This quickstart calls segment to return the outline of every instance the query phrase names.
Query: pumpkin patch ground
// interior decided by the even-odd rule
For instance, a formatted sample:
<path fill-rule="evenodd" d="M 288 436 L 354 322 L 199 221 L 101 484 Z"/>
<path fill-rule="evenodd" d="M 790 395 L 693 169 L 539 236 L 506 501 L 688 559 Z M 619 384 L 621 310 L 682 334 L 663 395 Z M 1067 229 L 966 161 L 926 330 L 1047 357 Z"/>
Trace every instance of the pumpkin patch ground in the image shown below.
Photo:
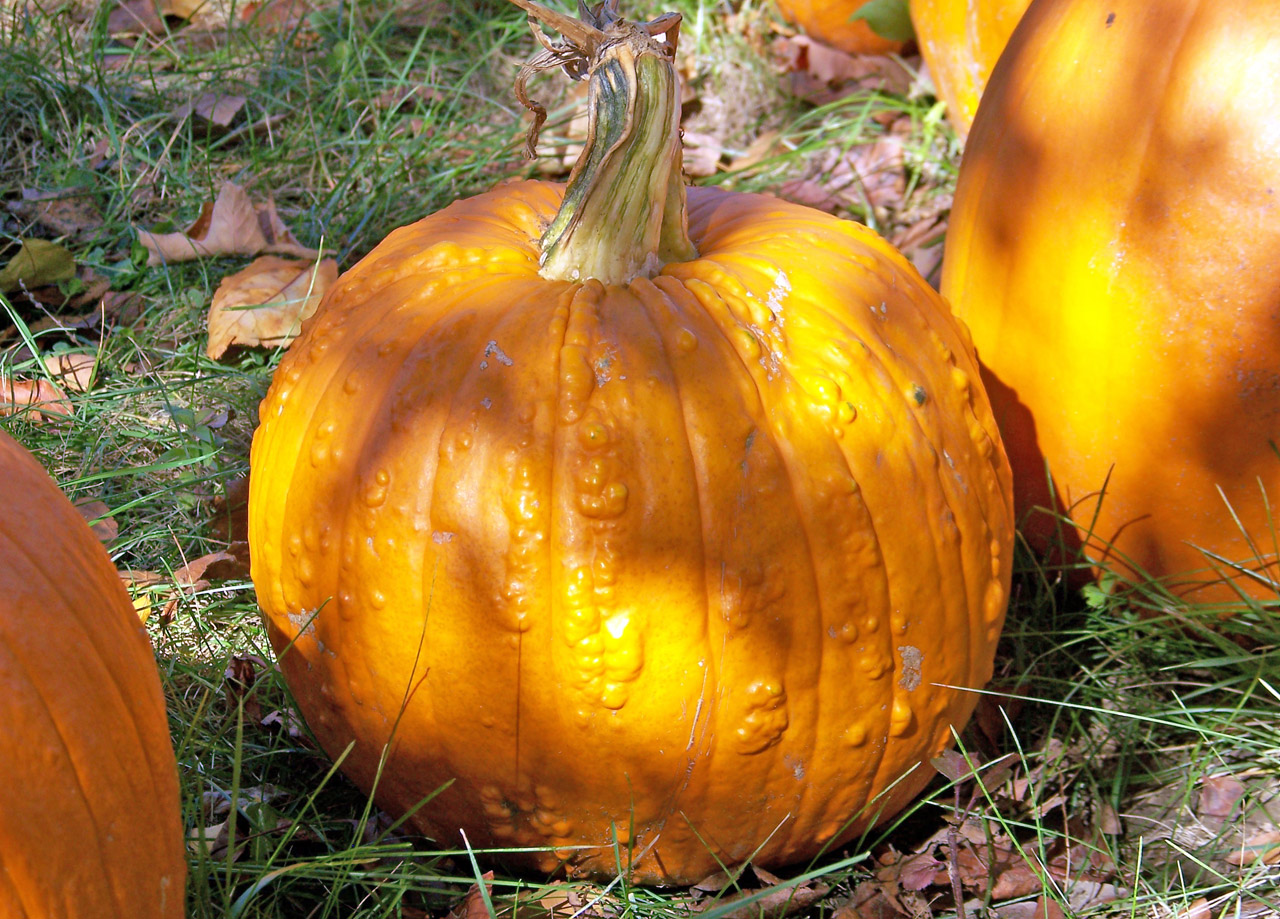
<path fill-rule="evenodd" d="M 1099 450 L 1118 385 L 1109 397 L 1066 362 L 1070 344 L 1135 355 L 1132 324 L 1067 332 L 1006 354 L 1019 298 L 1088 294 L 1090 309 L 1132 286 L 1144 253 L 1191 252 L 1191 229 L 1228 226 L 1224 180 L 1158 163 L 1182 112 L 1214 127 L 1203 162 L 1280 162 L 1269 106 L 1249 106 L 1250 87 L 1280 81 L 1267 4 L 1232 41 L 1233 0 L 1196 14 L 1192 0 L 1169 0 L 1200 28 L 1143 46 L 1143 27 L 1171 30 L 1173 17 L 1128 17 L 1142 3 L 1034 0 L 1026 28 L 1011 25 L 1025 4 L 870 2 L 855 21 L 861 42 L 869 21 L 895 34 L 853 48 L 837 5 L 736 0 L 538 5 L 506 0 L 11 3 L 0 13 L 0 426 L 52 475 L 84 521 L 60 505 L 59 526 L 105 548 L 152 644 L 182 803 L 135 775 L 109 727 L 78 768 L 113 784 L 97 847 L 138 890 L 174 875 L 110 828 L 185 844 L 187 916 L 193 917 L 1273 917 L 1280 915 L 1280 587 L 1266 361 L 1254 358 L 1274 337 L 1188 322 L 1186 348 L 1237 361 L 1255 397 L 1205 420 L 1193 395 L 1211 368 L 1196 367 L 1168 385 L 1132 380 L 1134 406 L 1178 393 L 1166 416 L 1183 420 L 1142 453 L 1160 456 L 1160 526 L 1145 525 L 1146 546 L 1163 535 L 1184 548 L 1147 554 L 1080 537 L 1080 515 L 1045 526 L 1088 488 L 1061 459 L 1073 444 Z M 1048 85 L 1032 60 L 1087 66 L 1093 80 L 1156 88 L 1187 103 L 1128 115 L 1154 121 L 1130 186 L 1099 164 L 1073 174 L 1092 99 L 1122 99 L 1074 73 Z M 1183 284 L 1193 268 L 1199 305 L 1249 310 L 1278 329 L 1273 298 L 1221 260 L 1278 225 L 1255 200 L 1235 237 L 1195 237 L 1195 253 L 1164 281 Z M 65 788 L 20 789 L 27 816 L 0 841 L 22 866 L 75 862 L 84 832 L 59 819 Z M 1052 176 L 1145 197 L 1130 207 L 1143 218 L 1110 234 L 1107 285 L 1084 249 L 1109 214 L 1084 193 L 1052 197 Z M 1205 529 L 1204 471 L 1177 473 L 1187 444 L 1219 444 L 1254 490 L 1219 475 L 1237 505 Z M 1248 588 L 1207 602 L 1186 593 L 1178 571 L 1147 579 L 1124 561 L 1191 557 L 1236 574 Z M 40 567 L 64 600 L 94 603 L 49 540 L 0 563 L 0 574 Z M 35 632 L 0 649 L 53 674 L 75 650 Z M 0 903 L 26 896 L 20 916 L 92 915 L 24 894 L 0 858 Z M 25 768 L 52 749 L 42 735 L 0 745 Z M 1160 217 L 1206 190 L 1215 222 Z M 1131 452 L 1108 480 L 1120 510 L 1132 494 Z M 1205 533 L 1250 533 L 1204 555 Z M 1023 378 L 1074 384 L 1056 401 Z M 1017 428 L 1009 388 L 1018 388 L 1031 427 Z M 1055 480 L 1028 471 L 1028 437 Z M 1042 269 L 1059 238 L 1064 276 Z"/>

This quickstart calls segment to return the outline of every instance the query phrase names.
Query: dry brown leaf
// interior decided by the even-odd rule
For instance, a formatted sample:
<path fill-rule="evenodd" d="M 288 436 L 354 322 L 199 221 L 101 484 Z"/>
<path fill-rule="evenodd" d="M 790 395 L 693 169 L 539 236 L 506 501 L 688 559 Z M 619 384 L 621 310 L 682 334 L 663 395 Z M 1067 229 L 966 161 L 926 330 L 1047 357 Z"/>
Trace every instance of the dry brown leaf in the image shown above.
<path fill-rule="evenodd" d="M 244 189 L 233 183 L 225 183 L 213 204 L 206 203 L 200 217 L 187 231 L 157 234 L 139 229 L 139 241 L 149 251 L 148 266 L 220 255 L 238 255 L 251 256 L 267 253 L 313 259 L 319 254 L 316 250 L 302 246 L 280 219 L 273 202 L 254 204 Z"/>
<path fill-rule="evenodd" d="M 38 422 L 70 419 L 75 417 L 75 410 L 67 395 L 58 386 L 47 380 L 17 380 L 0 377 L 0 417 L 22 413 L 32 420 Z"/>
<path fill-rule="evenodd" d="M 314 312 L 325 292 L 337 278 L 337 265 L 334 259 L 324 259 L 318 264 L 265 256 L 259 258 L 244 269 L 222 280 L 214 295 L 208 318 L 209 338 L 206 351 L 210 358 L 217 360 L 233 345 L 245 347 L 278 347 L 286 345 L 298 334 L 302 322 Z"/>
<path fill-rule="evenodd" d="M 492 882 L 495 873 L 491 870 L 483 873 L 482 878 L 485 882 L 485 890 L 482 894 L 479 884 L 473 884 L 470 890 L 463 900 L 449 912 L 448 919 L 490 919 L 490 914 L 486 899 L 492 900 L 493 888 Z"/>
<path fill-rule="evenodd" d="M 1229 854 L 1225 860 L 1230 864 L 1237 867 L 1251 865 L 1260 860 L 1265 864 L 1271 865 L 1280 862 L 1280 831 L 1265 831 L 1249 837 L 1240 849 Z"/>
<path fill-rule="evenodd" d="M 157 35 L 165 32 L 164 15 L 157 0 L 123 0 L 113 7 L 108 15 L 107 26 L 108 32 L 114 36 L 123 36 L 148 34 Z"/>
<path fill-rule="evenodd" d="M 768 892 L 761 895 L 761 891 L 745 891 L 717 902 L 718 909 L 729 906 L 738 901 L 747 901 L 737 908 L 723 913 L 726 919 L 779 919 L 812 906 L 830 891 L 830 886 L 808 884 L 801 886 L 780 886 L 775 889 L 765 888 Z"/>
<path fill-rule="evenodd" d="M 265 2 L 249 2 L 239 7 L 239 17 L 243 22 L 250 23 L 260 31 L 278 32 L 291 30 L 300 25 L 311 11 L 309 4 L 303 0 L 265 0 Z"/>
<path fill-rule="evenodd" d="M 230 126 L 247 102 L 247 98 L 243 96 L 217 93 L 205 93 L 189 101 L 173 111 L 174 120 L 183 121 L 193 116 L 213 127 L 224 129 Z"/>
<path fill-rule="evenodd" d="M 817 104 L 827 104 L 853 92 L 876 91 L 905 95 L 913 85 L 913 73 L 903 62 L 893 57 L 868 55 L 851 55 L 813 41 L 805 35 L 779 38 L 774 44 L 774 51 L 781 59 L 790 76 L 791 92 L 798 97 Z"/>
<path fill-rule="evenodd" d="M 247 539 L 247 516 L 249 481 L 249 476 L 245 475 L 230 480 L 225 483 L 223 492 L 213 498 L 212 504 L 213 514 L 209 529 L 211 538 L 223 542 L 235 542 Z"/>
<path fill-rule="evenodd" d="M 1114 807 L 1106 801 L 1098 801 L 1096 808 L 1095 823 L 1099 832 L 1108 835 L 1120 835 L 1124 832 L 1123 824 Z"/>
<path fill-rule="evenodd" d="M 96 353 L 77 351 L 59 351 L 45 356 L 44 363 L 49 372 L 66 390 L 74 392 L 87 392 L 94 380 L 97 361 Z"/>
<path fill-rule="evenodd" d="M 1226 775 L 1208 777 L 1202 781 L 1197 806 L 1197 813 L 1202 819 L 1206 817 L 1224 819 L 1230 816 L 1246 790 L 1245 785 L 1233 776 Z"/>
<path fill-rule="evenodd" d="M 854 891 L 848 902 L 837 909 L 831 919 L 895 919 L 908 914 L 902 905 L 885 884 L 868 881 L 860 884 Z"/>
<path fill-rule="evenodd" d="M 1195 900 L 1184 909 L 1176 915 L 1175 919 L 1212 919 L 1214 912 L 1211 908 L 1208 899 L 1201 897 Z"/>
<path fill-rule="evenodd" d="M 683 168 L 685 173 L 692 177 L 702 177 L 716 174 L 719 170 L 720 161 L 724 154 L 723 146 L 717 138 L 710 134 L 685 130 L 682 134 L 683 150 Z"/>
<path fill-rule="evenodd" d="M 164 582 L 165 578 L 156 572 L 124 569 L 117 572 L 131 597 L 134 608 L 142 621 L 146 622 L 152 611 L 152 598 L 150 588 Z"/>
<path fill-rule="evenodd" d="M 111 509 L 106 503 L 100 500 L 87 498 L 81 498 L 74 502 L 75 507 L 89 525 L 96 538 L 106 545 L 118 537 L 119 525 L 111 516 Z"/>
<path fill-rule="evenodd" d="M 249 577 L 248 542 L 234 542 L 226 550 L 204 555 L 188 563 L 174 572 L 174 581 L 180 585 L 198 587 L 213 580 L 242 579 Z"/>
<path fill-rule="evenodd" d="M 10 202 L 6 206 L 11 212 L 42 227 L 58 236 L 78 236 L 87 234 L 102 226 L 103 218 L 94 197 L 80 188 L 69 188 L 44 191 L 23 188 L 21 200 Z"/>
<path fill-rule="evenodd" d="M 808 179 L 795 179 L 783 183 L 777 190 L 777 195 L 783 199 L 829 213 L 834 213 L 841 209 L 844 203 L 840 198 L 832 194 L 827 185 Z"/>

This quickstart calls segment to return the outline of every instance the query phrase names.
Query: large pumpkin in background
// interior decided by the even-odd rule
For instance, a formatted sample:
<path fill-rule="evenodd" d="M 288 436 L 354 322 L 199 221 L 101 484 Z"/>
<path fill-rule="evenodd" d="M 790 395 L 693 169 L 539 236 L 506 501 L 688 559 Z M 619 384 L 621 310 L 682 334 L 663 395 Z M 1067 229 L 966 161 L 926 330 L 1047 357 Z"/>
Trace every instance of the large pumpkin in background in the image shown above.
<path fill-rule="evenodd" d="M 941 99 L 946 102 L 948 116 L 961 137 L 968 133 L 981 96 L 995 64 L 1031 0 L 910 0 L 909 8 L 919 47 Z"/>
<path fill-rule="evenodd" d="M 788 22 L 797 25 L 808 35 L 818 41 L 851 54 L 887 54 L 901 50 L 904 43 L 882 37 L 875 32 L 865 20 L 853 18 L 869 0 L 775 0 L 781 16 Z"/>
<path fill-rule="evenodd" d="M 666 45 L 630 32 L 593 62 L 594 126 L 636 125 L 636 137 L 592 139 L 569 187 L 524 181 L 461 202 L 393 234 L 337 282 L 277 370 L 253 444 L 250 515 L 253 578 L 286 679 L 319 740 L 356 782 L 397 814 L 446 845 L 545 848 L 509 859 L 540 869 L 607 876 L 621 869 L 639 882 L 690 883 L 727 864 L 792 862 L 841 843 L 904 805 L 933 775 L 928 763 L 967 719 L 990 670 L 1008 596 L 1012 532 L 1010 477 L 965 331 L 907 261 L 866 228 L 768 197 L 689 188 L 680 182 L 679 94 Z M 582 42 L 623 26 L 604 20 Z"/>
<path fill-rule="evenodd" d="M 1280 185 L 1280 4 L 1268 0 L 1036 0 L 987 90 L 964 157 L 947 242 L 942 290 L 972 330 L 1014 467 L 1019 511 L 1042 506 L 1068 511 L 1078 526 L 1070 534 L 1106 564 L 1141 568 L 1194 599 L 1231 600 L 1239 590 L 1275 600 L 1277 508 L 1280 496 Z M 1051 540 L 1056 521 L 1037 513 L 1028 519 L 1028 531 L 1042 547 Z"/>
<path fill-rule="evenodd" d="M 149 641 L 109 558 L 84 521 L 36 461 L 6 434 L 0 432 L 0 719 L 0 916 L 34 919 L 167 919 L 184 916 L 186 868 L 176 767 L 159 680 Z"/>

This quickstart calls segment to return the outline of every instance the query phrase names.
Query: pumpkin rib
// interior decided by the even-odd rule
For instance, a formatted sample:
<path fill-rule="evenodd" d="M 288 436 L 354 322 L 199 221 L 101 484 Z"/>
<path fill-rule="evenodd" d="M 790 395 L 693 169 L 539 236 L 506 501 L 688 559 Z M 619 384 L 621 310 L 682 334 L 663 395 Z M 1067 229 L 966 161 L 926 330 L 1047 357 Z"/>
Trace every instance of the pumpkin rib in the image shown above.
<path fill-rule="evenodd" d="M 712 520 L 711 503 L 707 497 L 708 474 L 705 463 L 696 448 L 685 396 L 688 384 L 681 376 L 681 362 L 676 361 L 662 330 L 668 325 L 673 314 L 681 311 L 681 305 L 667 288 L 675 283 L 687 302 L 686 308 L 695 308 L 698 302 L 695 296 L 675 280 L 661 275 L 652 279 L 635 279 L 629 285 L 643 307 L 654 337 L 660 344 L 675 385 L 674 401 L 680 405 L 685 451 L 690 467 L 698 519 L 705 535 Z M 657 821 L 653 836 L 655 846 L 670 819 L 676 815 L 679 800 L 690 788 L 698 760 L 687 753 L 695 748 L 698 722 L 696 715 L 706 705 L 710 706 L 706 690 L 717 682 L 712 677 L 720 672 L 723 663 L 707 654 L 695 716 L 690 728 L 690 739 L 685 751 L 687 762 L 682 781 L 673 789 Z M 707 574 L 708 555 L 704 537 L 701 566 L 703 607 L 701 617 L 706 635 L 713 633 L 711 584 Z M 714 719 L 714 712 L 709 707 L 707 718 L 703 722 L 703 734 Z"/>
<path fill-rule="evenodd" d="M 755 435 L 766 437 L 773 454 L 783 460 L 787 471 L 786 480 L 794 516 L 805 539 L 808 551 L 803 554 L 810 561 L 814 597 L 821 599 L 816 572 L 813 568 L 812 540 L 807 531 L 805 516 L 801 511 L 801 503 L 793 462 L 787 462 L 788 457 L 779 438 L 769 425 L 769 406 L 774 400 L 768 397 L 760 379 L 758 362 L 747 359 L 735 345 L 728 328 L 747 329 L 733 314 L 722 297 L 720 316 L 710 315 L 711 325 L 721 337 L 724 352 L 736 359 L 744 377 L 752 382 L 751 392 L 754 398 L 749 410 Z M 756 815 L 754 822 L 749 829 L 744 829 L 743 835 L 758 839 L 789 835 L 783 828 L 763 825 L 764 811 Z M 772 757 L 768 765 L 767 787 L 778 787 L 779 777 L 788 768 L 780 759 Z M 723 262 L 718 259 L 716 248 L 702 251 L 702 259 L 714 264 L 727 275 L 731 273 Z M 701 275 L 697 261 L 681 265 L 692 275 Z M 783 677 L 787 684 L 792 683 L 790 671 L 784 669 Z M 702 240 L 695 238 L 695 244 L 702 248 Z M 820 629 L 823 621 L 819 618 L 818 623 Z M 802 788 L 802 793 L 809 791 L 807 787 Z M 819 663 L 824 655 L 818 654 Z"/>
<path fill-rule="evenodd" d="M 8 655 L 9 665 L 19 671 L 26 686 L 40 703 L 49 729 L 47 737 L 57 737 L 61 755 L 56 759 L 67 768 L 60 771 L 63 778 L 73 781 L 78 792 L 75 798 L 79 811 L 93 828 L 93 838 L 98 839 L 104 838 L 98 816 L 89 803 L 95 797 L 92 784 L 86 785 L 82 777 L 72 745 L 67 742 L 67 737 L 48 700 L 43 684 L 35 680 L 26 666 L 13 655 Z M 115 908 L 112 914 L 122 917 L 129 914 L 120 901 L 120 891 L 110 882 L 114 875 L 110 870 L 101 847 L 90 845 L 81 850 L 79 859 L 85 858 L 85 848 L 90 851 L 98 866 L 98 877 L 111 892 Z M 9 636 L 0 636 L 0 646 L 15 647 Z M 47 780 L 52 783 L 54 769 L 50 766 Z"/>
<path fill-rule="evenodd" d="M 78 594 L 79 586 L 92 578 L 85 558 L 77 554 L 65 556 L 62 561 L 75 566 L 75 571 L 69 574 L 65 568 L 60 570 L 61 577 L 55 579 L 46 576 L 44 568 L 23 542 L 10 539 L 6 534 L 0 532 L 0 538 L 10 544 L 0 557 L 12 558 L 18 556 L 24 558 L 44 589 L 37 592 L 59 597 L 65 609 L 76 609 L 82 601 Z M 92 661 L 106 678 L 103 682 L 113 691 L 114 707 L 119 712 L 130 712 L 148 704 L 145 699 L 129 695 L 114 676 L 110 662 L 114 656 L 103 652 L 102 641 L 106 633 L 98 629 L 86 630 L 87 644 L 79 645 L 80 650 L 92 649 Z M 140 751 L 149 771 L 150 784 L 154 785 L 165 772 L 162 753 L 167 747 L 154 747 L 153 738 L 143 736 L 137 719 L 124 718 L 125 727 L 130 733 L 129 744 L 122 737 L 121 744 Z M 132 603 L 122 583 L 116 581 L 119 606 L 132 608 Z M 87 526 L 79 515 L 61 514 L 61 524 L 69 526 Z M 37 690 L 48 711 L 53 714 L 44 693 Z M 3 642 L 15 648 L 19 642 L 6 637 Z M 152 655 L 150 642 L 146 641 L 148 657 Z M 57 514 L 59 509 L 47 508 L 48 513 Z M 102 683 L 98 683 L 96 692 L 101 692 Z M 163 740 L 168 743 L 167 734 Z"/>

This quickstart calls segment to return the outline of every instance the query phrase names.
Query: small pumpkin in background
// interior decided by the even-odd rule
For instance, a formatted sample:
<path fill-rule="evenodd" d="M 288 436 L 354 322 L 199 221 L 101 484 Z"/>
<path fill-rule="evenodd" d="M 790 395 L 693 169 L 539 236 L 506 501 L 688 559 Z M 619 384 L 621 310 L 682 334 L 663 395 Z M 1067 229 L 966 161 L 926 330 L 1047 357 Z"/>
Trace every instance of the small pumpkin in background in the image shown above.
<path fill-rule="evenodd" d="M 910 0 L 910 13 L 921 55 L 927 64 L 939 96 L 946 103 L 949 120 L 963 138 L 969 132 L 980 99 L 996 63 L 1031 0 Z"/>
<path fill-rule="evenodd" d="M 813 39 L 850 54 L 888 54 L 903 50 L 905 39 L 889 38 L 877 33 L 865 19 L 855 18 L 861 9 L 876 0 L 775 0 L 779 13 L 785 21 L 799 27 Z"/>
<path fill-rule="evenodd" d="M 1069 515 L 1065 536 L 1099 562 L 1124 573 L 1154 576 L 1194 602 L 1238 602 L 1241 594 L 1275 601 L 1279 579 L 1276 506 L 1280 503 L 1280 144 L 1280 4 L 1266 0 L 1035 0 L 987 88 L 962 161 L 946 245 L 941 290 L 972 330 L 1015 472 L 1017 506 L 1028 536 L 1041 549 L 1054 543 L 1060 522 L 1037 506 Z"/>
<path fill-rule="evenodd" d="M 902 808 L 934 775 L 930 763 L 968 718 L 990 670 L 1008 599 L 1013 535 L 1009 473 L 965 331 L 911 264 L 868 228 L 773 198 L 682 184 L 678 78 L 672 62 L 678 15 L 628 24 L 611 2 L 588 11 L 586 24 L 522 0 L 518 4 L 562 33 L 573 57 L 548 53 L 534 63 L 591 73 L 591 136 L 568 184 L 510 183 L 395 231 L 333 286 L 276 371 L 253 442 L 249 526 L 253 578 L 283 674 L 315 735 L 357 785 L 442 845 L 508 849 L 505 859 L 526 868 L 667 884 L 695 882 L 729 864 L 783 865 L 837 846 Z"/>
<path fill-rule="evenodd" d="M 36 919 L 175 919 L 184 915 L 186 867 L 177 774 L 162 693 L 150 643 L 108 555 L 78 513 L 34 458 L 6 433 L 0 434 L 0 666 L 0 916 Z"/>

